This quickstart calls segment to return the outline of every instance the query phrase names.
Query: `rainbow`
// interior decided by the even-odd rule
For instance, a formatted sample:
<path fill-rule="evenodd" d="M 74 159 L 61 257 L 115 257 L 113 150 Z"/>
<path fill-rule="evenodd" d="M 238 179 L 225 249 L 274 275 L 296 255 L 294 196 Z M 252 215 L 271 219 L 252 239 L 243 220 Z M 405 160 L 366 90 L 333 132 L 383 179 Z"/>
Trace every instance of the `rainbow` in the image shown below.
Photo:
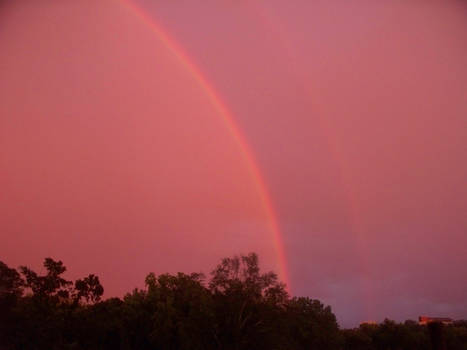
<path fill-rule="evenodd" d="M 282 236 L 272 201 L 268 192 L 266 184 L 253 153 L 247 142 L 241 133 L 231 113 L 217 93 L 211 83 L 209 83 L 203 74 L 183 50 L 161 27 L 140 8 L 129 0 L 121 0 L 121 3 L 137 16 L 141 21 L 145 23 L 158 38 L 168 50 L 170 50 L 181 64 L 197 82 L 203 90 L 217 113 L 224 121 L 233 139 L 238 143 L 249 170 L 256 184 L 257 190 L 267 216 L 269 228 L 273 234 L 273 240 L 279 264 L 279 278 L 286 284 L 288 292 L 292 291 L 288 272 L 287 263 Z"/>
<path fill-rule="evenodd" d="M 359 257 L 360 272 L 362 276 L 369 276 L 368 265 L 368 257 L 369 253 L 366 246 L 366 235 L 368 231 L 365 225 L 363 217 L 361 213 L 361 207 L 351 174 L 351 168 L 344 154 L 338 133 L 336 132 L 331 120 L 326 117 L 327 112 L 325 106 L 319 103 L 315 92 L 319 89 L 313 90 L 314 86 L 308 80 L 307 84 L 302 87 L 304 94 L 315 97 L 313 103 L 314 111 L 322 132 L 326 135 L 328 148 L 333 159 L 338 166 L 340 171 L 340 182 L 347 201 L 349 221 L 355 244 Z M 282 51 L 288 54 L 291 61 L 296 61 L 302 56 L 296 48 L 291 46 L 286 36 L 287 27 L 278 15 L 266 7 L 262 6 L 256 8 L 259 17 L 269 32 L 273 32 L 278 42 L 282 47 Z M 366 299 L 365 310 L 368 319 L 373 318 L 374 302 L 375 299 L 373 287 L 367 280 L 362 280 L 361 285 L 363 296 Z M 296 73 L 297 77 L 301 73 Z"/>

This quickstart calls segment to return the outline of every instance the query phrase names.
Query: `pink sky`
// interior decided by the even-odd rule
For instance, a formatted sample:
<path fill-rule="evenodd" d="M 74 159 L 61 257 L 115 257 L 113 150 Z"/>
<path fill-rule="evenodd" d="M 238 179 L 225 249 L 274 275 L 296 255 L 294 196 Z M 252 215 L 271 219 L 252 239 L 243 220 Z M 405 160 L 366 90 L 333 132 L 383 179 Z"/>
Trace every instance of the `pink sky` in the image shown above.
<path fill-rule="evenodd" d="M 275 208 L 282 233 L 293 294 L 310 296 L 331 304 L 342 326 L 354 325 L 363 320 L 406 319 L 425 314 L 467 319 L 467 185 L 467 8 L 462 1 L 305 1 L 247 1 L 159 2 L 139 0 L 133 3 L 176 41 L 224 101 L 253 152 Z M 256 250 L 266 269 L 280 269 L 268 215 L 241 146 L 234 138 L 203 87 L 133 8 L 123 1 L 32 1 L 0 6 L 0 236 L 0 259 L 12 266 L 27 264 L 38 268 L 46 255 L 64 260 L 73 278 L 92 272 L 101 276 L 108 295 L 119 295 L 142 283 L 147 272 L 208 271 L 222 257 Z"/>

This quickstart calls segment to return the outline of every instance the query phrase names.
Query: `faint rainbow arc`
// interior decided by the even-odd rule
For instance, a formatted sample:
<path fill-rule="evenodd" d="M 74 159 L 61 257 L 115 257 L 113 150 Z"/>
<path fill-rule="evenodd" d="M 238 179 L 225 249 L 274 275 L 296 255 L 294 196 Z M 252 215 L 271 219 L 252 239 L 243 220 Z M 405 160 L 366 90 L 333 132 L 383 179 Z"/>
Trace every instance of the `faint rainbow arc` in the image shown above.
<path fill-rule="evenodd" d="M 211 84 L 207 80 L 199 69 L 189 58 L 182 48 L 151 18 L 138 7 L 129 0 L 121 0 L 121 2 L 143 21 L 157 36 L 164 46 L 169 49 L 182 65 L 198 83 L 205 93 L 212 105 L 223 119 L 230 133 L 239 146 L 251 173 L 257 185 L 257 190 L 267 216 L 269 226 L 273 234 L 273 240 L 279 264 L 279 275 L 281 279 L 286 285 L 289 292 L 291 291 L 291 286 L 288 272 L 286 256 L 280 229 L 273 204 L 267 189 L 265 181 L 260 171 L 253 153 L 250 147 L 237 126 L 231 113 L 228 109 Z"/>
<path fill-rule="evenodd" d="M 325 108 L 320 104 L 316 102 L 313 105 L 317 111 L 316 115 L 321 128 L 326 136 L 329 149 L 333 158 L 340 170 L 340 177 L 341 185 L 347 198 L 350 225 L 355 238 L 355 242 L 359 255 L 360 270 L 364 276 L 368 276 L 368 253 L 364 243 L 366 230 L 361 213 L 360 204 L 352 182 L 350 167 L 343 152 L 340 138 L 330 120 L 324 117 L 325 113 Z M 286 27 L 280 20 L 279 16 L 274 16 L 270 11 L 264 12 L 266 9 L 263 5 L 260 9 L 261 4 L 255 3 L 259 16 L 271 32 L 273 22 L 276 29 L 278 25 L 282 25 L 281 29 L 285 31 Z M 374 307 L 374 292 L 372 287 L 368 281 L 363 281 L 361 284 L 366 294 L 367 300 L 366 309 L 367 317 L 370 317 L 371 312 Z M 291 47 L 285 37 L 281 32 L 276 30 L 274 33 L 279 42 L 282 46 L 284 51 L 294 60 L 300 56 L 295 49 Z M 302 89 L 306 95 L 312 95 L 310 84 Z"/>

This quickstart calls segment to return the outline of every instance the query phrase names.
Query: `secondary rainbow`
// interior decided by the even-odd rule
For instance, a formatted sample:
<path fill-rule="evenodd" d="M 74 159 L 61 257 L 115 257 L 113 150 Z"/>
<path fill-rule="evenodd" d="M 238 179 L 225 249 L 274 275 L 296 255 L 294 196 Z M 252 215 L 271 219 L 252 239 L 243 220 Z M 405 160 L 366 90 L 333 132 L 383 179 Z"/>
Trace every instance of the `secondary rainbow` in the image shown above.
<path fill-rule="evenodd" d="M 328 146 L 330 153 L 340 170 L 340 175 L 341 185 L 347 198 L 348 208 L 348 212 L 351 230 L 355 238 L 355 243 L 359 256 L 359 266 L 362 276 L 369 276 L 368 266 L 368 259 L 369 253 L 365 243 L 367 231 L 361 211 L 361 206 L 355 188 L 350 165 L 345 157 L 339 136 L 330 119 L 326 117 L 328 114 L 324 105 L 319 102 L 319 98 L 316 98 L 316 93 L 320 89 L 309 80 L 302 87 L 304 94 L 309 96 L 313 102 L 314 110 L 314 115 L 318 121 L 321 129 L 326 137 Z M 255 2 L 258 16 L 266 27 L 269 32 L 274 33 L 276 40 L 282 47 L 282 51 L 287 53 L 290 57 L 290 61 L 296 61 L 303 57 L 298 48 L 291 46 L 288 39 L 287 26 L 281 19 L 280 15 L 275 14 L 273 11 L 268 11 L 268 7 L 259 5 Z M 361 282 L 363 292 L 366 301 L 365 310 L 368 319 L 373 318 L 374 302 L 375 298 L 373 288 L 368 278 Z M 301 76 L 302 72 L 296 72 L 296 76 Z"/>
<path fill-rule="evenodd" d="M 291 286 L 288 274 L 287 262 L 281 233 L 275 211 L 264 180 L 251 149 L 237 126 L 231 113 L 216 92 L 212 85 L 207 80 L 199 69 L 185 53 L 181 47 L 151 18 L 136 5 L 129 0 L 121 0 L 121 2 L 145 23 L 154 33 L 167 49 L 171 51 L 185 69 L 193 76 L 205 93 L 220 117 L 222 117 L 231 135 L 235 139 L 239 146 L 254 180 L 257 185 L 257 190 L 263 204 L 268 220 L 268 224 L 273 234 L 273 240 L 279 264 L 279 275 L 281 279 L 287 285 L 287 289 L 290 293 Z"/>

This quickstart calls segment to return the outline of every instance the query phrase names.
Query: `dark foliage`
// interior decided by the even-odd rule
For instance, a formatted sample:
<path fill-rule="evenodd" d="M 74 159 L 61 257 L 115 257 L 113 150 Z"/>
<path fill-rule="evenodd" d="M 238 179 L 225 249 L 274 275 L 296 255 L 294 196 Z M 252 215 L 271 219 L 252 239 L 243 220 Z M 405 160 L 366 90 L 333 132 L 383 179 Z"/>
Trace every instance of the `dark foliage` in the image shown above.
<path fill-rule="evenodd" d="M 455 323 L 451 325 L 443 325 L 439 323 L 431 323 L 426 326 L 410 320 L 400 323 L 396 323 L 390 320 L 386 320 L 380 324 L 363 324 L 359 328 L 344 330 L 342 332 L 344 339 L 344 349 L 347 350 L 455 350 L 467 350 L 467 323 L 463 321 Z"/>
<path fill-rule="evenodd" d="M 460 322 L 451 326 L 437 326 L 423 327 L 412 321 L 400 324 L 387 320 L 379 325 L 364 325 L 359 328 L 350 330 L 340 330 L 330 307 L 310 298 L 290 298 L 285 288 L 274 273 L 262 273 L 259 268 L 258 257 L 254 254 L 224 259 L 213 271 L 208 282 L 202 274 L 164 274 L 157 276 L 151 272 L 145 279 L 145 289 L 136 289 L 121 298 L 102 299 L 104 289 L 95 275 L 90 275 L 74 282 L 66 280 L 63 276 L 66 269 L 62 262 L 47 258 L 44 263 L 46 272 L 43 276 L 23 265 L 18 271 L 0 262 L 0 350 L 27 349 L 113 349 L 168 349 L 233 349 L 317 349 L 321 350 L 346 349 L 384 350 L 391 349 L 467 349 L 467 324 Z"/>

